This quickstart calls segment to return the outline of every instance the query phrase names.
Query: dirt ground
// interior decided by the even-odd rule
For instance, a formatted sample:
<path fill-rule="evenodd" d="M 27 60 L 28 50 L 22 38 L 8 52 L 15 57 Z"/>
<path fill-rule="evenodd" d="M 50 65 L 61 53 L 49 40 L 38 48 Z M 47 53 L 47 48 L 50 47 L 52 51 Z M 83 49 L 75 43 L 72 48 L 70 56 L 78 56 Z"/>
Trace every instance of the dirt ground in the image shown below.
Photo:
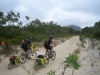
<path fill-rule="evenodd" d="M 74 75 L 100 75 L 100 50 L 99 50 L 96 48 L 92 49 L 90 46 L 90 43 L 87 39 L 86 41 L 85 48 L 83 48 L 79 45 L 81 44 L 79 40 L 79 36 L 74 36 L 76 37 L 73 37 L 59 44 L 55 47 L 54 48 L 55 52 L 56 50 L 56 56 L 55 60 L 51 60 L 50 59 L 49 64 L 45 65 L 38 70 L 40 71 L 34 71 L 33 68 L 35 64 L 34 65 L 34 60 L 27 60 L 26 63 L 22 64 L 20 64 L 13 66 L 14 67 L 10 70 L 8 70 L 7 66 L 9 62 L 9 61 L 8 57 L 4 58 L 0 64 L 0 75 L 47 75 L 47 71 L 48 72 L 51 70 L 55 71 L 55 74 L 58 75 L 62 75 L 62 73 L 64 69 L 63 63 L 66 57 L 69 56 L 69 52 L 71 55 L 75 50 L 79 49 L 80 51 L 79 55 L 78 53 L 79 58 L 79 62 L 81 66 L 79 69 L 74 71 Z M 70 67 L 71 68 L 67 68 L 65 72 L 65 75 L 72 75 L 72 68 Z M 45 50 L 44 48 L 40 48 L 39 51 L 36 51 L 38 55 L 41 54 L 45 55 L 43 54 L 45 54 Z"/>

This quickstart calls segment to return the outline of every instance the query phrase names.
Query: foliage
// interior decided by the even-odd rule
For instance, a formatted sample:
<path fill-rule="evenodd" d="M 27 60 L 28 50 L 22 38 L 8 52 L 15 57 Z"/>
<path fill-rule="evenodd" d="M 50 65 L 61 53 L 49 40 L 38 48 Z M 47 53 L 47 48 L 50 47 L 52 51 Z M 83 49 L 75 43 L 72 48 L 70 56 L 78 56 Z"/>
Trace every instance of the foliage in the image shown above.
<path fill-rule="evenodd" d="M 67 59 L 63 62 L 65 63 L 69 63 L 77 70 L 80 66 L 78 62 L 78 56 L 75 54 L 69 54 L 69 56 L 65 58 Z"/>
<path fill-rule="evenodd" d="M 26 39 L 31 36 L 33 37 L 33 41 L 35 42 L 39 42 L 44 40 L 48 38 L 48 36 L 52 34 L 52 36 L 53 34 L 55 38 L 59 38 L 72 36 L 74 35 L 78 35 L 81 33 L 78 31 L 76 31 L 72 28 L 67 28 L 69 27 L 59 25 L 53 21 L 47 22 L 42 22 L 38 19 L 36 17 L 36 19 L 29 22 L 27 22 L 31 19 L 27 16 L 25 16 L 26 20 L 27 20 L 25 24 L 23 24 L 20 20 L 20 13 L 16 13 L 12 10 L 6 13 L 8 14 L 6 15 L 2 12 L 0 10 L 0 34 L 1 38 L 0 36 L 0 41 L 5 40 L 3 41 L 8 40 L 11 42 L 8 44 L 20 44 L 21 42 L 21 40 Z M 100 21 L 98 22 L 96 22 L 93 27 L 86 27 L 82 29 L 81 34 L 82 35 L 86 37 L 91 37 L 99 39 L 100 37 Z"/>
<path fill-rule="evenodd" d="M 84 36 L 82 35 L 80 35 L 80 40 L 82 44 L 82 47 L 85 47 L 84 44 L 85 43 Z"/>
<path fill-rule="evenodd" d="M 55 71 L 51 70 L 46 74 L 51 75 L 55 75 Z"/>
<path fill-rule="evenodd" d="M 72 75 L 73 75 L 74 71 L 75 68 L 77 70 L 80 66 L 78 62 L 78 56 L 75 54 L 69 54 L 69 56 L 65 58 L 67 59 L 63 62 L 67 64 L 64 66 L 64 70 L 63 75 L 64 75 L 65 70 L 69 65 L 70 64 L 73 68 Z"/>
<path fill-rule="evenodd" d="M 100 50 L 100 47 L 97 48 Z"/>
<path fill-rule="evenodd" d="M 36 17 L 36 19 L 29 22 L 27 22 L 30 18 L 27 16 L 25 16 L 25 17 L 27 21 L 26 20 L 26 24 L 22 25 L 24 24 L 19 20 L 20 18 L 20 13 L 15 13 L 12 9 L 9 13 L 8 11 L 6 16 L 5 14 L 4 16 L 3 12 L 0 12 L 0 18 L 1 16 L 0 21 L 0 34 L 1 38 L 0 36 L 0 41 L 4 40 L 6 43 L 13 44 L 20 44 L 21 42 L 21 40 L 26 39 L 31 36 L 32 38 L 33 36 L 33 41 L 36 42 L 44 41 L 44 40 L 48 38 L 48 36 L 52 34 L 56 38 L 66 37 L 70 35 L 70 36 L 73 35 L 77 34 L 77 33 L 74 29 L 65 27 L 62 27 L 56 23 L 52 21 L 48 22 L 42 22 L 38 19 Z"/>
<path fill-rule="evenodd" d="M 99 21 L 95 23 L 93 27 L 86 27 L 82 29 L 81 34 L 85 36 L 86 37 L 98 39 L 100 40 L 100 21 Z"/>

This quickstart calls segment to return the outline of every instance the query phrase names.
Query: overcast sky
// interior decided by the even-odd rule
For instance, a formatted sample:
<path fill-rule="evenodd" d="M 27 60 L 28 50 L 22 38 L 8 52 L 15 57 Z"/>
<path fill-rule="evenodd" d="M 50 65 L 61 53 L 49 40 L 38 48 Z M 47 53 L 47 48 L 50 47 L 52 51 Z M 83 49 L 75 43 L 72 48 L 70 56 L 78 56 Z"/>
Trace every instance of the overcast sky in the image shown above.
<path fill-rule="evenodd" d="M 83 27 L 87 27 L 94 26 L 95 22 L 98 22 L 100 19 L 100 0 L 0 0 L 0 11 L 4 12 L 5 13 L 10 12 L 8 11 L 13 10 L 15 12 L 19 12 L 21 17 L 21 21 L 25 22 L 26 21 L 25 16 L 29 16 L 30 17 L 30 21 L 33 20 L 35 20 L 37 18 L 42 22 L 48 22 L 53 21 L 62 26 L 73 25 L 71 24 L 79 26 L 83 28 Z"/>

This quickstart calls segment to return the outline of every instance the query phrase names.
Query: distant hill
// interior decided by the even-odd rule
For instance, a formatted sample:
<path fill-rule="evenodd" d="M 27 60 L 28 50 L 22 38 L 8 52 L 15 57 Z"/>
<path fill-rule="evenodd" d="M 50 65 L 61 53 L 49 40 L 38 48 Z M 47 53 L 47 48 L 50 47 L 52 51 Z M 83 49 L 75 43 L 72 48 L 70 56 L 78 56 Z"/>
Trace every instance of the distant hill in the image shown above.
<path fill-rule="evenodd" d="M 74 25 L 69 25 L 65 27 L 71 27 L 75 30 L 77 31 L 81 31 L 83 29 L 81 27 Z"/>

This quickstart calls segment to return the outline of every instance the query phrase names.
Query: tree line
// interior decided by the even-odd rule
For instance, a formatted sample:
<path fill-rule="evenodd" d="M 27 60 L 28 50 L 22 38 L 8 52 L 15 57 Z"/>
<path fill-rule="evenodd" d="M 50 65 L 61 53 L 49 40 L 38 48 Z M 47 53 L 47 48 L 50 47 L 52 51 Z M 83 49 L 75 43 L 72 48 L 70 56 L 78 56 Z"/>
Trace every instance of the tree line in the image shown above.
<path fill-rule="evenodd" d="M 65 37 L 71 35 L 78 34 L 80 33 L 76 31 L 72 28 L 69 28 L 59 25 L 53 21 L 47 22 L 42 22 L 38 19 L 36 17 L 36 19 L 29 22 L 25 24 L 24 24 L 19 20 L 20 18 L 20 13 L 16 13 L 12 10 L 9 12 L 7 12 L 7 15 L 4 15 L 4 13 L 0 11 L 0 37 L 1 35 L 0 40 L 1 41 L 3 40 L 10 44 L 17 44 L 21 43 L 22 40 L 27 38 L 29 37 L 33 37 L 33 41 L 38 41 L 38 42 L 42 41 L 47 38 L 48 38 L 48 36 L 52 34 L 52 36 L 53 34 L 55 38 L 60 37 Z M 25 16 L 25 17 L 28 22 L 30 18 L 27 16 Z"/>
<path fill-rule="evenodd" d="M 4 40 L 6 43 L 11 44 L 20 44 L 22 40 L 28 38 L 28 37 L 32 37 L 34 42 L 37 41 L 37 42 L 44 41 L 47 37 L 48 39 L 48 36 L 52 34 L 52 36 L 53 34 L 55 38 L 56 38 L 60 37 L 58 38 L 66 37 L 74 35 L 80 35 L 78 34 L 85 35 L 87 37 L 89 37 L 100 38 L 100 21 L 95 23 L 93 27 L 86 27 L 84 28 L 80 31 L 76 31 L 72 28 L 71 27 L 69 28 L 65 26 L 58 25 L 57 23 L 53 21 L 47 22 L 42 22 L 38 19 L 36 17 L 36 19 L 29 22 L 28 22 L 30 18 L 27 16 L 25 16 L 27 22 L 26 24 L 22 24 L 24 23 L 20 21 L 20 13 L 16 13 L 12 10 L 6 13 L 8 14 L 6 15 L 2 12 L 0 10 L 0 41 Z"/>
<path fill-rule="evenodd" d="M 100 40 L 100 21 L 99 21 L 95 23 L 93 27 L 86 27 L 82 29 L 81 34 L 85 36 L 85 37 L 94 38 Z"/>

